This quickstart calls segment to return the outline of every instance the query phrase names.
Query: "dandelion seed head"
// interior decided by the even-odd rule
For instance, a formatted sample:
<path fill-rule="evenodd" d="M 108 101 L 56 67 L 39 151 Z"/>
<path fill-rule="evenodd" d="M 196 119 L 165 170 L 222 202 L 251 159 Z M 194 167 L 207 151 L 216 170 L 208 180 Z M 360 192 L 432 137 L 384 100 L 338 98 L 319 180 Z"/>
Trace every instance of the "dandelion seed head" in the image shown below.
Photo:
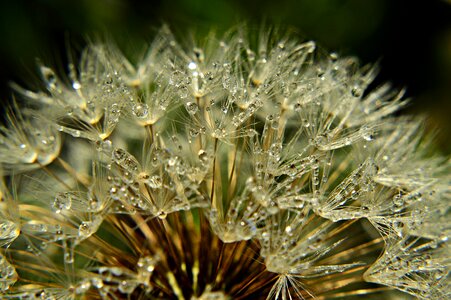
<path fill-rule="evenodd" d="M 378 297 L 388 297 L 397 290 L 422 299 L 446 299 L 449 294 L 449 160 L 430 153 L 432 141 L 424 131 L 421 118 L 394 115 L 407 104 L 402 91 L 395 91 L 387 84 L 369 88 L 377 72 L 376 67 L 360 67 L 355 58 L 322 53 L 313 41 L 302 42 L 283 32 L 266 28 L 255 38 L 244 30 L 232 31 L 221 37 L 211 36 L 190 46 L 178 43 L 167 27 L 163 27 L 140 59 L 134 64 L 113 44 L 91 44 L 81 54 L 78 64 L 69 64 L 67 74 L 60 74 L 39 61 L 38 69 L 42 82 L 42 90 L 32 90 L 13 84 L 16 100 L 4 126 L 0 127 L 0 162 L 2 170 L 0 213 L 0 292 L 4 299 L 73 299 L 82 297 L 88 299 L 310 299 L 316 297 L 324 299 L 374 294 Z"/>

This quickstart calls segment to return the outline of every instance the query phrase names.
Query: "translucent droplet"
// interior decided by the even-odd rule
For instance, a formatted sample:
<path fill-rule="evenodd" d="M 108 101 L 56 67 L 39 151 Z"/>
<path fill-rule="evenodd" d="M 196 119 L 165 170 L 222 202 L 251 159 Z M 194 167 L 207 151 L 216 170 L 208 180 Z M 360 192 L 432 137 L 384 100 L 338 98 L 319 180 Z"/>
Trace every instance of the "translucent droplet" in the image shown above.
<path fill-rule="evenodd" d="M 285 233 L 286 233 L 290 236 L 294 233 L 291 231 L 293 231 L 291 226 L 287 226 L 285 229 Z"/>
<path fill-rule="evenodd" d="M 79 238 L 84 239 L 85 239 L 92 235 L 94 230 L 93 229 L 93 223 L 90 221 L 84 221 L 79 225 L 78 234 Z"/>
<path fill-rule="evenodd" d="M 246 53 L 249 61 L 254 61 L 256 56 L 254 51 L 253 51 L 250 49 L 246 49 Z"/>
<path fill-rule="evenodd" d="M 136 283 L 135 283 L 131 281 L 126 280 L 122 280 L 119 285 L 118 288 L 118 290 L 122 293 L 127 294 L 131 294 L 136 287 Z"/>
<path fill-rule="evenodd" d="M 204 150 L 202 149 L 198 151 L 198 155 L 199 159 L 203 162 L 207 162 L 208 160 L 208 153 Z"/>
<path fill-rule="evenodd" d="M 103 280 L 101 278 L 95 277 L 91 279 L 91 283 L 94 287 L 99 289 L 103 287 L 104 285 Z"/>
<path fill-rule="evenodd" d="M 167 212 L 161 210 L 161 212 L 160 210 L 157 214 L 157 217 L 163 220 L 166 219 L 167 215 Z"/>
<path fill-rule="evenodd" d="M 197 67 L 197 66 L 195 62 L 191 62 L 188 64 L 188 68 L 191 70 L 195 70 Z"/>
<path fill-rule="evenodd" d="M 153 175 L 155 176 L 151 176 L 147 181 L 147 182 L 149 186 L 150 187 L 154 189 L 158 189 L 162 188 L 163 185 L 161 177 L 157 175 Z"/>
<path fill-rule="evenodd" d="M 294 111 L 299 112 L 301 110 L 302 106 L 300 103 L 296 103 L 295 105 L 294 103 Z"/>
<path fill-rule="evenodd" d="M 0 246 L 2 246 L 4 242 L 9 243 L 11 242 L 19 236 L 20 232 L 19 228 L 17 224 L 13 222 L 8 220 L 3 220 L 5 221 L 0 222 Z"/>
<path fill-rule="evenodd" d="M 357 97 L 361 97 L 363 92 L 361 88 L 357 86 L 354 86 L 351 90 L 351 92 L 352 96 Z"/>
<path fill-rule="evenodd" d="M 196 103 L 192 102 L 187 102 L 185 106 L 188 113 L 192 115 L 196 114 L 197 110 L 198 112 L 198 107 Z"/>
<path fill-rule="evenodd" d="M 118 148 L 113 151 L 113 159 L 116 163 L 120 163 L 128 156 L 126 151 L 122 149 Z"/>
<path fill-rule="evenodd" d="M 282 145 L 279 143 L 274 143 L 270 146 L 268 154 L 271 156 L 276 157 L 276 158 L 279 157 L 282 149 Z"/>
<path fill-rule="evenodd" d="M 68 264 L 72 264 L 74 262 L 74 258 L 73 251 L 69 250 L 67 251 L 69 252 L 64 253 L 64 262 Z"/>
<path fill-rule="evenodd" d="M 113 84 L 113 79 L 109 73 L 108 75 L 107 73 L 106 78 L 104 82 L 105 84 L 109 85 Z"/>
<path fill-rule="evenodd" d="M 139 272 L 147 273 L 151 273 L 153 272 L 158 261 L 159 261 L 158 258 L 156 258 L 152 256 L 146 256 L 140 258 L 137 264 L 137 268 Z"/>
<path fill-rule="evenodd" d="M 221 107 L 221 111 L 225 114 L 227 114 L 228 110 L 228 107 L 225 105 Z"/>
<path fill-rule="evenodd" d="M 70 133 L 72 136 L 78 138 L 76 137 L 80 137 L 81 133 L 79 130 L 74 130 L 71 132 Z"/>
<path fill-rule="evenodd" d="M 41 65 L 40 70 L 43 77 L 46 82 L 48 89 L 53 90 L 55 90 L 57 87 L 57 78 L 53 70 L 47 67 Z"/>
<path fill-rule="evenodd" d="M 14 267 L 7 260 L 4 256 L 0 254 L 0 291 L 4 291 L 8 290 L 10 286 L 14 284 L 17 280 L 18 279 L 18 275 Z"/>
<path fill-rule="evenodd" d="M 204 54 L 202 49 L 197 47 L 193 49 L 194 54 L 196 58 L 199 62 L 203 62 L 204 60 Z"/>
<path fill-rule="evenodd" d="M 338 59 L 338 54 L 334 52 L 330 53 L 330 56 L 329 56 L 332 61 L 337 61 Z"/>
<path fill-rule="evenodd" d="M 112 142 L 109 140 L 102 140 L 104 141 L 98 140 L 100 141 L 96 141 L 96 150 L 100 152 L 102 151 L 106 151 L 107 152 L 111 151 L 112 147 Z"/>
<path fill-rule="evenodd" d="M 321 146 L 325 146 L 327 143 L 327 139 L 324 135 L 320 135 L 316 137 L 314 141 L 316 145 Z"/>
<path fill-rule="evenodd" d="M 72 194 L 68 192 L 63 192 L 65 193 L 58 193 L 55 197 L 53 202 L 52 205 L 53 210 L 57 213 L 60 213 L 61 211 L 70 209 L 72 202 Z"/>
<path fill-rule="evenodd" d="M 81 86 L 80 82 L 76 81 L 75 80 L 72 84 L 73 89 L 77 90 L 81 88 Z"/>
<path fill-rule="evenodd" d="M 87 279 L 83 279 L 75 288 L 75 293 L 79 295 L 82 294 L 86 293 L 90 288 L 91 286 L 91 282 Z"/>
<path fill-rule="evenodd" d="M 248 131 L 247 129 L 247 133 L 246 131 L 248 137 L 253 137 L 257 135 L 258 134 L 256 130 L 254 129 L 249 129 Z"/>
<path fill-rule="evenodd" d="M 368 133 L 368 132 L 364 134 L 363 137 L 366 141 L 370 141 L 374 140 L 374 135 L 370 133 Z"/>
<path fill-rule="evenodd" d="M 138 103 L 134 105 L 133 104 L 132 111 L 133 113 L 136 117 L 141 118 L 145 118 L 147 117 L 149 112 L 148 105 L 144 103 Z"/>
<path fill-rule="evenodd" d="M 192 127 L 189 131 L 189 135 L 194 138 L 195 137 L 197 137 L 199 133 L 199 131 L 193 128 Z"/>

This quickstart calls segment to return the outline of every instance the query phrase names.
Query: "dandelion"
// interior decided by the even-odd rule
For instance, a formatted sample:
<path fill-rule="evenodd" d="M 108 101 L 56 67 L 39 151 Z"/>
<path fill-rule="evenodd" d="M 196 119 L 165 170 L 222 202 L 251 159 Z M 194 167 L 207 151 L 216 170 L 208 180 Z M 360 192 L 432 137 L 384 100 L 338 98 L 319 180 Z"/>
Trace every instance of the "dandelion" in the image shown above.
<path fill-rule="evenodd" d="M 394 91 L 387 85 L 368 89 L 375 75 L 375 68 L 359 67 L 354 58 L 321 53 L 312 42 L 299 43 L 294 37 L 271 30 L 255 39 L 238 30 L 219 37 L 213 35 L 190 46 L 180 45 L 167 29 L 163 28 L 142 58 L 132 63 L 114 46 L 107 44 L 91 44 L 82 53 L 78 67 L 71 63 L 66 74 L 58 74 L 43 64 L 38 65 L 44 89 L 37 91 L 14 85 L 15 101 L 6 125 L 0 128 L 0 158 L 2 173 L 0 189 L 0 290 L 3 299 L 312 299 L 346 299 L 358 296 L 384 298 L 400 296 L 425 299 L 448 299 L 451 292 L 448 276 L 450 263 L 448 202 L 451 195 L 448 159 L 430 153 L 431 140 L 424 132 L 421 119 L 393 114 L 407 104 L 401 92 Z"/>

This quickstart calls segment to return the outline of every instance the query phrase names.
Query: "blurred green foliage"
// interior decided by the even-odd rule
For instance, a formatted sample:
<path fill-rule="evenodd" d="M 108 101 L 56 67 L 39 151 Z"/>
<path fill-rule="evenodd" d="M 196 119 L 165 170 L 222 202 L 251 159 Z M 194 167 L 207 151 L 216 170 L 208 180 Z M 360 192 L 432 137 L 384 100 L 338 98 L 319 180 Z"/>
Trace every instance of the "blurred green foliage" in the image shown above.
<path fill-rule="evenodd" d="M 161 24 L 166 23 L 177 33 L 186 34 L 188 28 L 197 34 L 203 34 L 213 29 L 221 32 L 232 26 L 245 23 L 252 28 L 258 28 L 263 24 L 281 24 L 297 32 L 301 38 L 314 40 L 325 49 L 337 51 L 343 55 L 356 55 L 365 63 L 380 61 L 381 73 L 376 83 L 391 81 L 395 87 L 407 87 L 408 95 L 415 99 L 412 109 L 418 111 L 426 111 L 433 116 L 430 121 L 445 129 L 441 137 L 442 148 L 447 152 L 451 152 L 451 123 L 449 119 L 451 112 L 451 4 L 446 1 L 435 0 L 421 1 L 381 0 L 250 0 L 174 0 L 170 1 L 106 0 L 17 0 L 0 2 L 0 95 L 2 99 L 8 98 L 10 94 L 7 82 L 11 80 L 20 82 L 27 81 L 31 74 L 35 74 L 35 57 L 51 64 L 63 65 L 69 44 L 75 50 L 81 50 L 87 39 L 96 35 L 108 35 L 125 48 L 139 49 L 143 42 L 150 39 Z"/>

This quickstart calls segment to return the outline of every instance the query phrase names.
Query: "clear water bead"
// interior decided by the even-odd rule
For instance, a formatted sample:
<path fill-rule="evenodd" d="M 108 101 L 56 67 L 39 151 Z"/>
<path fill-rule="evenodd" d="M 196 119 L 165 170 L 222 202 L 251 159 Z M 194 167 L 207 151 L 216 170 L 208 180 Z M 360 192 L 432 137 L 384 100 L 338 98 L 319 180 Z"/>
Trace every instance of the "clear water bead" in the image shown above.
<path fill-rule="evenodd" d="M 79 238 L 84 239 L 89 238 L 87 237 L 91 236 L 94 231 L 93 228 L 93 222 L 89 221 L 83 221 L 79 226 L 78 230 L 78 234 Z"/>
<path fill-rule="evenodd" d="M 185 106 L 187 111 L 190 115 L 193 115 L 197 113 L 198 109 L 198 105 L 196 103 L 192 102 L 187 102 Z"/>
<path fill-rule="evenodd" d="M 65 193 L 59 193 L 56 195 L 52 204 L 52 208 L 56 213 L 60 213 L 64 210 L 67 210 L 71 208 L 72 202 L 72 194 L 68 192 L 63 192 Z"/>
<path fill-rule="evenodd" d="M 14 284 L 17 280 L 18 279 L 18 275 L 14 267 L 7 260 L 4 256 L 0 254 L 0 291 L 4 291 L 8 290 L 10 286 Z"/>
<path fill-rule="evenodd" d="M 197 67 L 197 66 L 195 62 L 191 62 L 188 64 L 188 68 L 191 70 L 195 70 Z"/>
<path fill-rule="evenodd" d="M 147 117 L 149 113 L 149 109 L 147 104 L 143 103 L 136 103 L 138 104 L 133 105 L 132 110 L 133 114 L 138 118 L 145 118 Z"/>
<path fill-rule="evenodd" d="M 20 233 L 20 230 L 17 224 L 11 221 L 7 220 L 0 222 L 0 246 L 2 246 L 6 241 L 7 245 L 9 243 L 18 237 Z"/>
<path fill-rule="evenodd" d="M 198 156 L 201 161 L 203 162 L 207 162 L 208 160 L 208 154 L 205 150 L 201 149 L 198 152 Z"/>

